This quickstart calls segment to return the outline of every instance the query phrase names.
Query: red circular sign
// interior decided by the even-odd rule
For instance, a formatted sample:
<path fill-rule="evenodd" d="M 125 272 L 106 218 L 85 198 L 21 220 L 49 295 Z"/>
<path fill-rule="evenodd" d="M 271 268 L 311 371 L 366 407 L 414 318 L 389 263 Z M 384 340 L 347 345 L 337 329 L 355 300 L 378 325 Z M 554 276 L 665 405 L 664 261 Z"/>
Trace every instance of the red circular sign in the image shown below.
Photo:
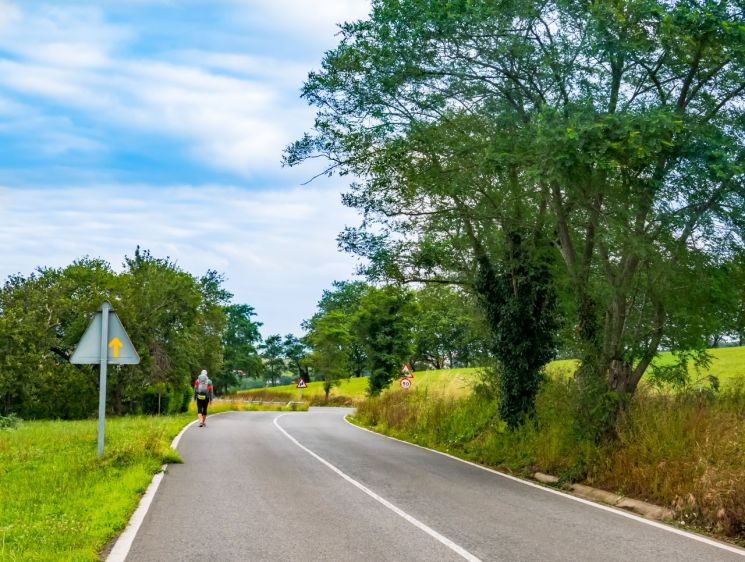
<path fill-rule="evenodd" d="M 412 384 L 411 380 L 407 378 L 401 378 L 400 380 L 400 384 L 401 388 L 406 390 L 410 389 L 410 388 Z"/>

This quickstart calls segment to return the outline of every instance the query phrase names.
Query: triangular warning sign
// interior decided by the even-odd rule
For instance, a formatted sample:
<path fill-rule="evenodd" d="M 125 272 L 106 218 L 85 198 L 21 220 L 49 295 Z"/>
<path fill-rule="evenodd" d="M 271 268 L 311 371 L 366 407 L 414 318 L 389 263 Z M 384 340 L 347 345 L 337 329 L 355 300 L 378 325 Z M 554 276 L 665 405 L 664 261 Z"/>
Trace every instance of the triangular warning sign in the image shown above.
<path fill-rule="evenodd" d="M 301 389 L 306 388 L 307 388 L 307 385 L 304 379 L 301 378 L 297 384 L 297 388 Z"/>
<path fill-rule="evenodd" d="M 109 309 L 108 332 L 106 340 L 107 346 L 107 364 L 136 364 L 140 363 L 140 358 L 116 313 Z M 101 364 L 101 346 L 102 312 L 98 311 L 89 325 L 70 359 L 72 364 Z"/>

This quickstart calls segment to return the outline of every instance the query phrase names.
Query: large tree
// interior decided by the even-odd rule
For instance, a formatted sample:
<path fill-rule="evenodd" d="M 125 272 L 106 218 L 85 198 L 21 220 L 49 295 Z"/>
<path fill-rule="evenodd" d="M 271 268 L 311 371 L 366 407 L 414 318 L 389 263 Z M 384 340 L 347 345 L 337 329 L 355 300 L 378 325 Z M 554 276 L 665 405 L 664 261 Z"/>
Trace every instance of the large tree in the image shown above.
<path fill-rule="evenodd" d="M 288 164 L 323 154 L 334 171 L 359 177 L 344 201 L 364 213 L 364 227 L 348 232 L 342 240 L 347 248 L 371 258 L 371 273 L 406 280 L 442 281 L 476 286 L 483 276 L 541 279 L 552 270 L 569 297 L 566 312 L 575 324 L 572 344 L 581 358 L 580 381 L 604 381 L 605 388 L 624 396 L 632 393 L 661 345 L 681 350 L 707 335 L 686 319 L 696 314 L 687 297 L 700 289 L 702 269 L 710 268 L 724 241 L 738 245 L 745 214 L 743 179 L 745 124 L 745 22 L 742 2 L 719 0 L 474 0 L 375 0 L 368 20 L 342 25 L 340 45 L 325 55 L 321 72 L 311 73 L 302 94 L 318 108 L 315 129 L 287 151 Z M 553 322 L 550 292 L 528 287 L 514 296 L 542 293 L 549 299 L 534 312 L 538 328 Z M 521 253 L 529 268 L 525 276 L 504 257 Z M 548 243 L 558 250 L 559 261 L 549 255 Z M 520 236 L 520 248 L 509 249 L 515 235 Z"/>

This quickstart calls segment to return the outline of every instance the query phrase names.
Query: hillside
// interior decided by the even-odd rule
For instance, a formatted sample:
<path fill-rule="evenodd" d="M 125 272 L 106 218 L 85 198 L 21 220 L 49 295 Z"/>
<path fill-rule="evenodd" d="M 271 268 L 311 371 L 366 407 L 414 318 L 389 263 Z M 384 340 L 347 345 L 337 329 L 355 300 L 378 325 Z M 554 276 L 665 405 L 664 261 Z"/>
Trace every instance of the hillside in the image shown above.
<path fill-rule="evenodd" d="M 423 371 L 414 373 L 412 390 L 424 390 L 456 396 L 465 395 L 478 378 L 479 368 L 458 368 L 458 369 Z M 712 363 L 709 368 L 698 372 L 689 367 L 692 384 L 709 374 L 716 376 L 720 381 L 721 387 L 725 388 L 745 383 L 745 347 L 711 348 Z M 367 390 L 367 377 L 342 379 L 339 385 L 333 388 L 330 394 L 331 399 L 344 397 L 354 401 L 363 399 Z M 271 388 L 263 388 L 240 392 L 241 395 L 256 395 L 291 400 L 299 400 L 301 396 L 300 392 L 293 384 Z M 552 361 L 546 369 L 551 376 L 571 376 L 577 364 L 575 359 Z M 302 400 L 320 400 L 324 395 L 322 382 L 311 382 L 302 392 Z M 672 354 L 664 352 L 654 362 L 658 364 L 670 364 L 673 360 Z M 396 378 L 390 388 L 399 388 L 399 382 Z"/>

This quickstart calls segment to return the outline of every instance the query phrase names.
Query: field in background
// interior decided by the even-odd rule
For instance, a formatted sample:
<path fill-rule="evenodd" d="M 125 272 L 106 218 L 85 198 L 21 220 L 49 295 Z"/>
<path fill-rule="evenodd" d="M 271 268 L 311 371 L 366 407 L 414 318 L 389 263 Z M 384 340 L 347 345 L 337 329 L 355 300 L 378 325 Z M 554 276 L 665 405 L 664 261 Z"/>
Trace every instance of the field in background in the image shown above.
<path fill-rule="evenodd" d="M 474 368 L 461 368 L 457 369 L 414 372 L 413 389 L 457 397 L 467 395 L 477 379 L 480 369 Z M 692 384 L 709 374 L 717 376 L 723 389 L 745 383 L 745 347 L 711 348 L 712 364 L 708 369 L 698 372 L 691 366 L 689 370 Z M 352 405 L 366 398 L 368 381 L 367 377 L 342 379 L 340 385 L 331 389 L 330 402 L 336 405 Z M 256 400 L 299 401 L 301 397 L 300 392 L 294 384 L 243 391 L 239 391 L 235 396 Z M 547 367 L 548 374 L 554 378 L 571 377 L 577 365 L 577 361 L 572 359 L 552 361 Z M 322 382 L 311 382 L 302 393 L 302 400 L 321 405 L 324 395 Z M 654 363 L 662 365 L 672 363 L 674 359 L 671 353 L 661 353 Z M 390 388 L 395 389 L 399 387 L 399 382 L 396 378 Z"/>

